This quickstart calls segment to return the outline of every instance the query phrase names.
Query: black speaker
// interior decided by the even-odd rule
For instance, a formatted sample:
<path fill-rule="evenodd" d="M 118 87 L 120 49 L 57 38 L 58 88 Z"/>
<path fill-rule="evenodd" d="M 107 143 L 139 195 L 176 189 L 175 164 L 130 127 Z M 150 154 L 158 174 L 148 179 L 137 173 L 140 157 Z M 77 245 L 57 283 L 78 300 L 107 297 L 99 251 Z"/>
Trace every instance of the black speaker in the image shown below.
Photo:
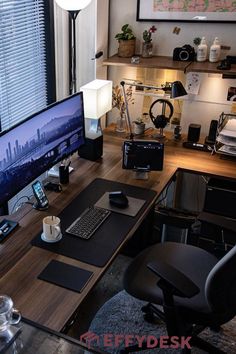
<path fill-rule="evenodd" d="M 85 144 L 80 147 L 78 151 L 79 156 L 86 159 L 93 161 L 94 161 L 100 158 L 103 154 L 103 135 L 100 136 L 94 139 L 89 138 L 85 138 Z"/>
<path fill-rule="evenodd" d="M 206 137 L 205 142 L 207 144 L 214 144 L 216 140 L 216 136 L 218 124 L 218 121 L 216 120 L 212 120 L 210 124 L 208 136 Z"/>
<path fill-rule="evenodd" d="M 188 132 L 187 141 L 192 142 L 198 142 L 200 137 L 201 125 L 197 124 L 190 124 L 188 130 Z"/>

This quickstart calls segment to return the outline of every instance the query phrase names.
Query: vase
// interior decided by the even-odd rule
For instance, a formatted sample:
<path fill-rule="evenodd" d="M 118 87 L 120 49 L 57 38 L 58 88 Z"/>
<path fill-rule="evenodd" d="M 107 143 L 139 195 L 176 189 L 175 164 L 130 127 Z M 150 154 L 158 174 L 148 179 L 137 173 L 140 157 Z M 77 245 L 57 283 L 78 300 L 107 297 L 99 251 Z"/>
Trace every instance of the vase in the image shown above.
<path fill-rule="evenodd" d="M 142 45 L 142 57 L 152 57 L 153 55 L 153 46 L 152 42 L 143 42 Z"/>
<path fill-rule="evenodd" d="M 136 135 L 140 135 L 144 134 L 145 128 L 145 123 L 135 123 L 134 121 L 134 134 Z"/>
<path fill-rule="evenodd" d="M 116 125 L 116 131 L 120 133 L 125 132 L 126 130 L 126 117 L 125 112 L 120 112 L 120 114 L 117 120 Z"/>

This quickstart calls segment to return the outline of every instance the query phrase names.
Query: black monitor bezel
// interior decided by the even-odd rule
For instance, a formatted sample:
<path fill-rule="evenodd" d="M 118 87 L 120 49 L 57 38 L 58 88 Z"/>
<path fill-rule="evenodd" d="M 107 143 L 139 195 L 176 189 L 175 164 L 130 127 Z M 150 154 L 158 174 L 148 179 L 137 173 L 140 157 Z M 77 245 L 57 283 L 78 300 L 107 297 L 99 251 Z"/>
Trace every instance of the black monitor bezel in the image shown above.
<path fill-rule="evenodd" d="M 123 151 L 122 162 L 122 167 L 123 169 L 136 171 L 143 172 L 157 171 L 161 171 L 163 170 L 164 160 L 164 144 L 157 141 L 151 140 L 129 140 L 123 142 L 123 146 L 122 153 Z M 161 152 L 162 150 L 162 163 L 160 168 L 146 168 L 141 166 L 139 167 L 127 167 L 124 162 L 125 152 L 125 145 L 127 144 L 142 145 L 149 144 L 153 144 L 157 146 L 161 146 L 162 147 Z"/>
<path fill-rule="evenodd" d="M 32 119 L 36 116 L 41 114 L 46 111 L 60 104 L 73 98 L 77 96 L 81 96 L 82 104 L 82 114 L 84 118 L 83 121 L 83 137 L 85 142 L 85 127 L 84 106 L 83 93 L 84 92 L 80 91 L 63 99 L 59 101 L 57 101 L 47 106 L 43 109 L 29 116 L 25 119 L 5 130 L 1 132 L 0 133 L 0 138 L 16 128 L 24 124 L 28 121 Z M 10 198 L 8 197 L 4 200 L 1 202 L 0 207 L 4 206 L 7 202 L 34 180 L 40 176 L 38 175 L 30 179 L 24 187 L 16 188 L 16 189 Z M 42 174 L 46 172 L 46 171 L 51 168 L 56 164 L 49 164 L 46 169 L 42 170 Z M 72 155 L 76 152 L 76 150 L 72 153 L 63 155 L 62 160 Z"/>

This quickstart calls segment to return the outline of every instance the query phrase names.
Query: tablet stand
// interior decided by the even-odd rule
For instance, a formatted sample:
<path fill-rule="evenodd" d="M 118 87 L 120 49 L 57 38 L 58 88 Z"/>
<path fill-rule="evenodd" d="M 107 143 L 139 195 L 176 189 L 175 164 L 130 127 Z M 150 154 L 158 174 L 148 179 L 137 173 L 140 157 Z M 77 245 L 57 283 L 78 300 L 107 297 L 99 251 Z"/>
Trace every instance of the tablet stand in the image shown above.
<path fill-rule="evenodd" d="M 148 174 L 149 170 L 137 169 L 138 170 L 134 170 L 134 177 L 135 179 L 146 180 L 148 179 Z"/>

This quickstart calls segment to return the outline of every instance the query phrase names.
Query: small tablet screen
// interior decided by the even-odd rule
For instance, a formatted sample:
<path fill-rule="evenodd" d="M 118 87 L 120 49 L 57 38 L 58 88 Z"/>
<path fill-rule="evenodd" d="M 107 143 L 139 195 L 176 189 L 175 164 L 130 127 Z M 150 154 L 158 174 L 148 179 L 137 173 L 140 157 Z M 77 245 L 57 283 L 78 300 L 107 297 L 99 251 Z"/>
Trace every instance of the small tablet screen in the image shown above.
<path fill-rule="evenodd" d="M 164 144 L 154 141 L 145 141 L 125 141 L 123 147 L 123 168 L 126 169 L 139 170 L 150 171 L 154 170 L 155 171 L 159 171 L 163 169 L 164 151 Z"/>

